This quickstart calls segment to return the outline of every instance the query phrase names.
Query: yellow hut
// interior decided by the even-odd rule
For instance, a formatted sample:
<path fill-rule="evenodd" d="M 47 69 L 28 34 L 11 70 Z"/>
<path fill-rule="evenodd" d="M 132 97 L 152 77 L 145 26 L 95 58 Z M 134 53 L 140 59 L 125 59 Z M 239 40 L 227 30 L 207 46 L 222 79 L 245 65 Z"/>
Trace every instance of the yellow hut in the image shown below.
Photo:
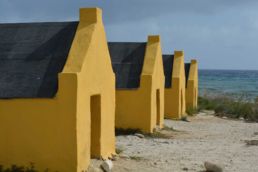
<path fill-rule="evenodd" d="M 112 65 L 116 76 L 116 107 L 115 124 L 116 128 L 127 129 L 138 129 L 144 132 L 152 133 L 156 126 L 163 127 L 164 101 L 164 76 L 162 60 L 162 54 L 160 40 L 160 36 L 148 36 L 148 42 L 139 43 L 131 42 L 122 43 L 120 42 L 109 42 L 109 49 L 112 61 Z"/>
<path fill-rule="evenodd" d="M 165 76 L 165 96 L 164 94 L 165 100 L 165 108 L 164 106 L 165 117 L 171 119 L 181 119 L 185 114 L 185 78 L 184 59 L 184 55 L 183 51 L 176 51 L 175 50 L 174 55 L 163 55 L 163 61 Z"/>
<path fill-rule="evenodd" d="M 90 160 L 89 156 L 107 158 L 115 152 L 114 120 L 115 104 L 115 79 L 111 64 L 102 18 L 102 11 L 96 8 L 80 9 L 80 22 L 72 22 L 32 23 L 10 24 L 0 24 L 0 120 L 0 133 L 1 137 L 0 146 L 0 164 L 7 167 L 13 164 L 26 167 L 29 163 L 34 162 L 37 171 L 44 171 L 75 172 L 81 172 L 86 170 Z"/>
<path fill-rule="evenodd" d="M 185 65 L 186 83 L 186 109 L 196 109 L 198 104 L 198 65 L 197 60 L 191 60 L 191 63 L 186 63 Z"/>

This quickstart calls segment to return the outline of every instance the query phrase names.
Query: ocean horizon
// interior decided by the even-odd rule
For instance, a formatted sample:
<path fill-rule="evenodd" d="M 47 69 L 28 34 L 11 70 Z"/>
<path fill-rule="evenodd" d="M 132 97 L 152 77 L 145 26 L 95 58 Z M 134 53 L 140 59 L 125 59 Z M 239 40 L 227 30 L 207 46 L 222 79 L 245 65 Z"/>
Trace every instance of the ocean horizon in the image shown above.
<path fill-rule="evenodd" d="M 253 100 L 258 97 L 258 70 L 231 70 L 221 69 L 199 69 L 199 95 L 202 96 L 231 96 L 235 98 L 242 98 L 250 100 Z"/>

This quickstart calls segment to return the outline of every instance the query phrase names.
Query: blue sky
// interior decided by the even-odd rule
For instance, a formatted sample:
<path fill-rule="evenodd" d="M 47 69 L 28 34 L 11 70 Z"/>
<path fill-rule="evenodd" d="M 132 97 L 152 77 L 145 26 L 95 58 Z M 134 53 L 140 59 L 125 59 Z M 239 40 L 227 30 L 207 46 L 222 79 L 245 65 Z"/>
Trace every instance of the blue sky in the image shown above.
<path fill-rule="evenodd" d="M 69 21 L 78 19 L 78 9 L 81 7 L 90 7 L 97 6 L 103 8 L 103 14 L 108 40 L 113 41 L 146 41 L 148 35 L 153 34 L 157 34 L 161 35 L 163 52 L 167 54 L 171 53 L 175 50 L 184 50 L 186 62 L 193 58 L 199 59 L 200 68 L 207 69 L 258 69 L 258 0 L 0 0 L 0 22 L 28 22 L 51 21 Z"/>

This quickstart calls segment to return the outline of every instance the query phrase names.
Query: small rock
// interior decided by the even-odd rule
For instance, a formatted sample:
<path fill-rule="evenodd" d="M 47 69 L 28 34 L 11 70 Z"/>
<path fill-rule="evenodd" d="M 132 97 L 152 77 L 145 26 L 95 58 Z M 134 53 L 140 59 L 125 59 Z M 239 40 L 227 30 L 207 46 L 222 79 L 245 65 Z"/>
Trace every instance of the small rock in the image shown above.
<path fill-rule="evenodd" d="M 126 148 L 125 147 L 121 145 L 117 145 L 115 150 L 116 152 L 116 154 L 121 154 Z"/>
<path fill-rule="evenodd" d="M 94 172 L 103 172 L 103 170 L 99 168 L 94 168 Z"/>
<path fill-rule="evenodd" d="M 115 155 L 113 155 L 110 159 L 110 160 L 115 161 L 117 161 L 119 158 L 119 156 Z"/>
<path fill-rule="evenodd" d="M 190 122 L 187 117 L 188 116 L 184 116 L 180 119 L 185 122 Z"/>
<path fill-rule="evenodd" d="M 244 120 L 244 118 L 242 117 L 240 117 L 239 120 Z"/>
<path fill-rule="evenodd" d="M 115 161 L 116 161 L 120 158 L 118 157 L 114 157 L 110 160 Z"/>
<path fill-rule="evenodd" d="M 129 159 L 131 158 L 127 155 L 123 154 L 122 153 L 119 157 L 123 159 Z"/>
<path fill-rule="evenodd" d="M 103 171 L 99 168 L 94 167 L 90 165 L 87 171 L 88 172 L 101 172 Z"/>
<path fill-rule="evenodd" d="M 204 165 L 206 169 L 206 171 L 213 172 L 223 172 L 223 168 L 220 166 L 216 164 L 208 162 L 205 162 Z"/>
<path fill-rule="evenodd" d="M 254 135 L 258 135 L 258 132 L 254 132 Z"/>
<path fill-rule="evenodd" d="M 113 168 L 113 164 L 111 160 L 106 160 L 101 164 L 101 168 L 105 171 L 103 172 L 111 172 L 112 168 Z"/>
<path fill-rule="evenodd" d="M 145 136 L 144 135 L 139 133 L 135 133 L 134 135 L 140 138 L 144 138 Z"/>
<path fill-rule="evenodd" d="M 162 143 L 166 144 L 170 144 L 170 142 L 166 141 L 162 142 Z"/>
<path fill-rule="evenodd" d="M 227 119 L 227 117 L 225 116 L 222 117 L 223 119 Z"/>
<path fill-rule="evenodd" d="M 258 146 L 258 140 L 246 140 L 245 142 L 247 146 Z"/>
<path fill-rule="evenodd" d="M 181 170 L 185 171 L 188 171 L 188 168 L 185 167 Z"/>

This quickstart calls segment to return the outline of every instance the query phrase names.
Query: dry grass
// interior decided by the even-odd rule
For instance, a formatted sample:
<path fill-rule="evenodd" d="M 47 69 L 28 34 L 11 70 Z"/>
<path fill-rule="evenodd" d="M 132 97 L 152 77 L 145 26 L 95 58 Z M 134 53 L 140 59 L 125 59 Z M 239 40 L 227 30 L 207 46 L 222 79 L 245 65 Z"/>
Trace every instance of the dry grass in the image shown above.
<path fill-rule="evenodd" d="M 35 170 L 34 164 L 32 162 L 28 167 L 13 165 L 9 168 L 4 168 L 4 167 L 0 165 L 0 172 L 37 172 L 39 171 Z M 46 172 L 48 172 L 48 170 L 43 171 Z"/>
<path fill-rule="evenodd" d="M 174 127 L 169 127 L 165 125 L 164 126 L 162 129 L 162 130 L 167 131 L 178 131 L 173 128 Z"/>
<path fill-rule="evenodd" d="M 239 118 L 241 117 L 248 121 L 258 122 L 258 100 L 253 102 L 247 101 L 244 98 L 240 97 L 236 99 L 224 96 L 220 96 L 216 97 L 210 98 L 199 97 L 199 110 L 214 110 L 216 115 L 221 116 L 226 116 L 230 118 Z"/>
<path fill-rule="evenodd" d="M 120 154 L 124 152 L 124 150 L 120 148 L 116 148 L 115 152 L 116 150 L 116 154 Z"/>
<path fill-rule="evenodd" d="M 186 111 L 187 115 L 192 116 L 196 115 L 198 113 L 198 109 L 196 108 L 187 108 Z"/>
<path fill-rule="evenodd" d="M 143 157 L 135 156 L 130 156 L 130 159 L 137 161 L 140 161 L 145 159 Z"/>
<path fill-rule="evenodd" d="M 148 138 L 152 138 L 150 139 L 154 138 L 167 139 L 173 138 L 172 137 L 170 134 L 164 133 L 161 131 L 154 131 L 153 133 L 143 134 Z"/>

